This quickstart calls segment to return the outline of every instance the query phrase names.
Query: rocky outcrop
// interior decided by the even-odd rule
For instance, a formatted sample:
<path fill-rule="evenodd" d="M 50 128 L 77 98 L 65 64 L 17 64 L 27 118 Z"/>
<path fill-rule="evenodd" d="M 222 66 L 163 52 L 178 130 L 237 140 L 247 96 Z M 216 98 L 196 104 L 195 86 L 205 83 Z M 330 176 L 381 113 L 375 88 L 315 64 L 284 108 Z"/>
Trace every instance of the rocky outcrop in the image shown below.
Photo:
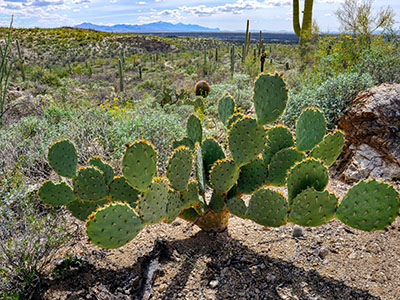
<path fill-rule="evenodd" d="M 359 94 L 352 102 L 349 109 L 340 119 L 338 125 L 345 133 L 347 144 L 338 163 L 338 168 L 341 173 L 341 178 L 349 182 L 353 182 L 368 177 L 380 177 L 392 180 L 400 179 L 400 84 L 383 84 L 374 87 L 365 92 Z"/>

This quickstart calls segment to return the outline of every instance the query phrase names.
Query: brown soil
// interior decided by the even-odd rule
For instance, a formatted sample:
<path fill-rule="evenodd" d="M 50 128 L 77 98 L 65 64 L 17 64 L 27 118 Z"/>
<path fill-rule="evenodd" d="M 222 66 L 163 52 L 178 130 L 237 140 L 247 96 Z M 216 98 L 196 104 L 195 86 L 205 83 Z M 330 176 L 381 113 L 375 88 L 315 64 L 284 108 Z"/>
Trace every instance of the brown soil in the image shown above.
<path fill-rule="evenodd" d="M 180 219 L 169 225 L 164 223 L 146 227 L 134 240 L 120 249 L 112 250 L 101 249 L 89 243 L 84 231 L 84 223 L 78 222 L 79 230 L 70 246 L 58 252 L 58 259 L 63 259 L 67 254 L 79 256 L 81 263 L 66 268 L 63 279 L 47 275 L 42 286 L 41 299 L 311 299 L 400 299 L 400 217 L 388 230 L 373 232 L 363 232 L 349 228 L 338 220 L 334 220 L 321 227 L 303 229 L 303 236 L 295 239 L 292 234 L 294 224 L 289 224 L 279 228 L 264 228 L 250 221 L 231 216 L 227 230 L 219 234 L 206 233 Z M 341 197 L 348 190 L 349 186 L 333 179 L 328 189 Z M 48 267 L 49 274 L 55 265 Z M 71 217 L 71 228 L 75 228 L 73 222 Z"/>

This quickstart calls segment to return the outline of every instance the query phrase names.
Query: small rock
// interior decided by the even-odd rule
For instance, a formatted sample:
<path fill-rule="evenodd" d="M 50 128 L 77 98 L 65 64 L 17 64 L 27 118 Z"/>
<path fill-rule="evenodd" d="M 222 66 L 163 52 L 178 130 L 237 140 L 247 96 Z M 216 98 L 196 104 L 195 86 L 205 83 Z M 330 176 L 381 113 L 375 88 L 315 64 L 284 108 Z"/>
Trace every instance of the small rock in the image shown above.
<path fill-rule="evenodd" d="M 266 277 L 267 282 L 271 283 L 275 281 L 276 280 L 276 276 L 270 274 L 269 273 Z"/>
<path fill-rule="evenodd" d="M 293 237 L 301 237 L 303 235 L 303 231 L 302 227 L 301 227 L 297 225 L 296 224 L 293 228 L 293 234 L 292 232 Z"/>
<path fill-rule="evenodd" d="M 215 288 L 218 286 L 219 282 L 218 280 L 213 280 L 209 282 L 209 286 L 214 289 Z"/>
<path fill-rule="evenodd" d="M 318 255 L 322 258 L 324 258 L 329 254 L 329 250 L 326 248 L 321 248 L 319 251 Z"/>

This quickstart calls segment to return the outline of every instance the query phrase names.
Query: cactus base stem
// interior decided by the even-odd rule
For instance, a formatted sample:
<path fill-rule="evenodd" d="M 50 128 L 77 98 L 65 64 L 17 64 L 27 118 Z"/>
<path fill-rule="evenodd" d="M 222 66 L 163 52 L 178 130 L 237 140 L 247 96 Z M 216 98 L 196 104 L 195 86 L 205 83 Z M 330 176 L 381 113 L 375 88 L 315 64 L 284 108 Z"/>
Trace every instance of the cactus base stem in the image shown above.
<path fill-rule="evenodd" d="M 202 216 L 198 215 L 197 217 L 193 218 L 192 216 L 188 217 L 183 215 L 180 216 L 181 218 L 194 224 L 201 228 L 203 231 L 208 232 L 219 233 L 225 231 L 227 227 L 230 214 L 228 210 L 224 209 L 220 213 L 216 213 L 210 209 Z"/>

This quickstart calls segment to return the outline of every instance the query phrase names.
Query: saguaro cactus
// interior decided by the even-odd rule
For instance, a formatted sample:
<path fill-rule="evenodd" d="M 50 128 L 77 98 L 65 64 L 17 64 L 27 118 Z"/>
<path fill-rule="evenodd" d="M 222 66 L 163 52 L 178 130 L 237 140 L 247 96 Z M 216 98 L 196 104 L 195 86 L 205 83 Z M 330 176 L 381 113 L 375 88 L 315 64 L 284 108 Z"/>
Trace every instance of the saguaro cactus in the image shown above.
<path fill-rule="evenodd" d="M 163 221 L 169 223 L 178 217 L 193 223 L 206 231 L 217 232 L 225 231 L 230 213 L 265 226 L 278 227 L 290 222 L 304 226 L 321 226 L 336 217 L 349 226 L 366 231 L 383 229 L 393 222 L 399 213 L 400 199 L 398 192 L 390 184 L 374 179 L 362 181 L 352 187 L 340 203 L 335 195 L 325 190 L 329 180 L 328 168 L 337 158 L 344 144 L 343 132 L 337 131 L 327 134 L 326 122 L 322 112 L 312 107 L 305 109 L 298 120 L 295 135 L 285 126 L 273 125 L 285 108 L 287 99 L 287 89 L 280 75 L 259 74 L 254 87 L 254 101 L 256 117 L 235 113 L 235 100 L 227 93 L 222 96 L 218 105 L 218 114 L 226 128 L 229 153 L 214 138 L 205 138 L 200 119 L 193 113 L 186 122 L 187 136 L 173 144 L 175 148 L 166 166 L 166 177 L 157 177 L 157 153 L 149 142 L 140 140 L 128 145 L 122 160 L 122 175 L 114 177 L 114 169 L 97 157 L 91 158 L 87 167 L 77 169 L 77 153 L 72 143 L 67 140 L 56 141 L 49 149 L 49 163 L 62 179 L 57 183 L 45 181 L 39 190 L 40 198 L 49 205 L 57 206 L 65 205 L 77 219 L 86 220 L 86 231 L 91 241 L 100 247 L 109 248 L 118 248 L 132 240 L 145 225 L 157 223 Z M 269 186 L 287 186 L 288 197 L 268 187 Z M 247 206 L 241 197 L 246 194 L 251 196 Z M 71 188 L 61 177 L 72 178 Z M 212 191 L 208 198 L 206 191 Z"/>
<path fill-rule="evenodd" d="M 123 63 L 121 59 L 119 57 L 118 62 L 118 67 L 120 83 L 119 82 L 120 92 L 122 92 L 124 91 L 124 76 Z"/>
<path fill-rule="evenodd" d="M 300 28 L 300 19 L 299 14 L 300 16 L 299 7 L 299 0 L 293 0 L 293 24 L 294 30 L 296 35 L 300 37 L 300 43 L 301 43 L 309 39 L 311 35 L 312 27 L 312 14 L 313 4 L 314 0 L 305 0 L 303 15 L 302 25 Z"/>

